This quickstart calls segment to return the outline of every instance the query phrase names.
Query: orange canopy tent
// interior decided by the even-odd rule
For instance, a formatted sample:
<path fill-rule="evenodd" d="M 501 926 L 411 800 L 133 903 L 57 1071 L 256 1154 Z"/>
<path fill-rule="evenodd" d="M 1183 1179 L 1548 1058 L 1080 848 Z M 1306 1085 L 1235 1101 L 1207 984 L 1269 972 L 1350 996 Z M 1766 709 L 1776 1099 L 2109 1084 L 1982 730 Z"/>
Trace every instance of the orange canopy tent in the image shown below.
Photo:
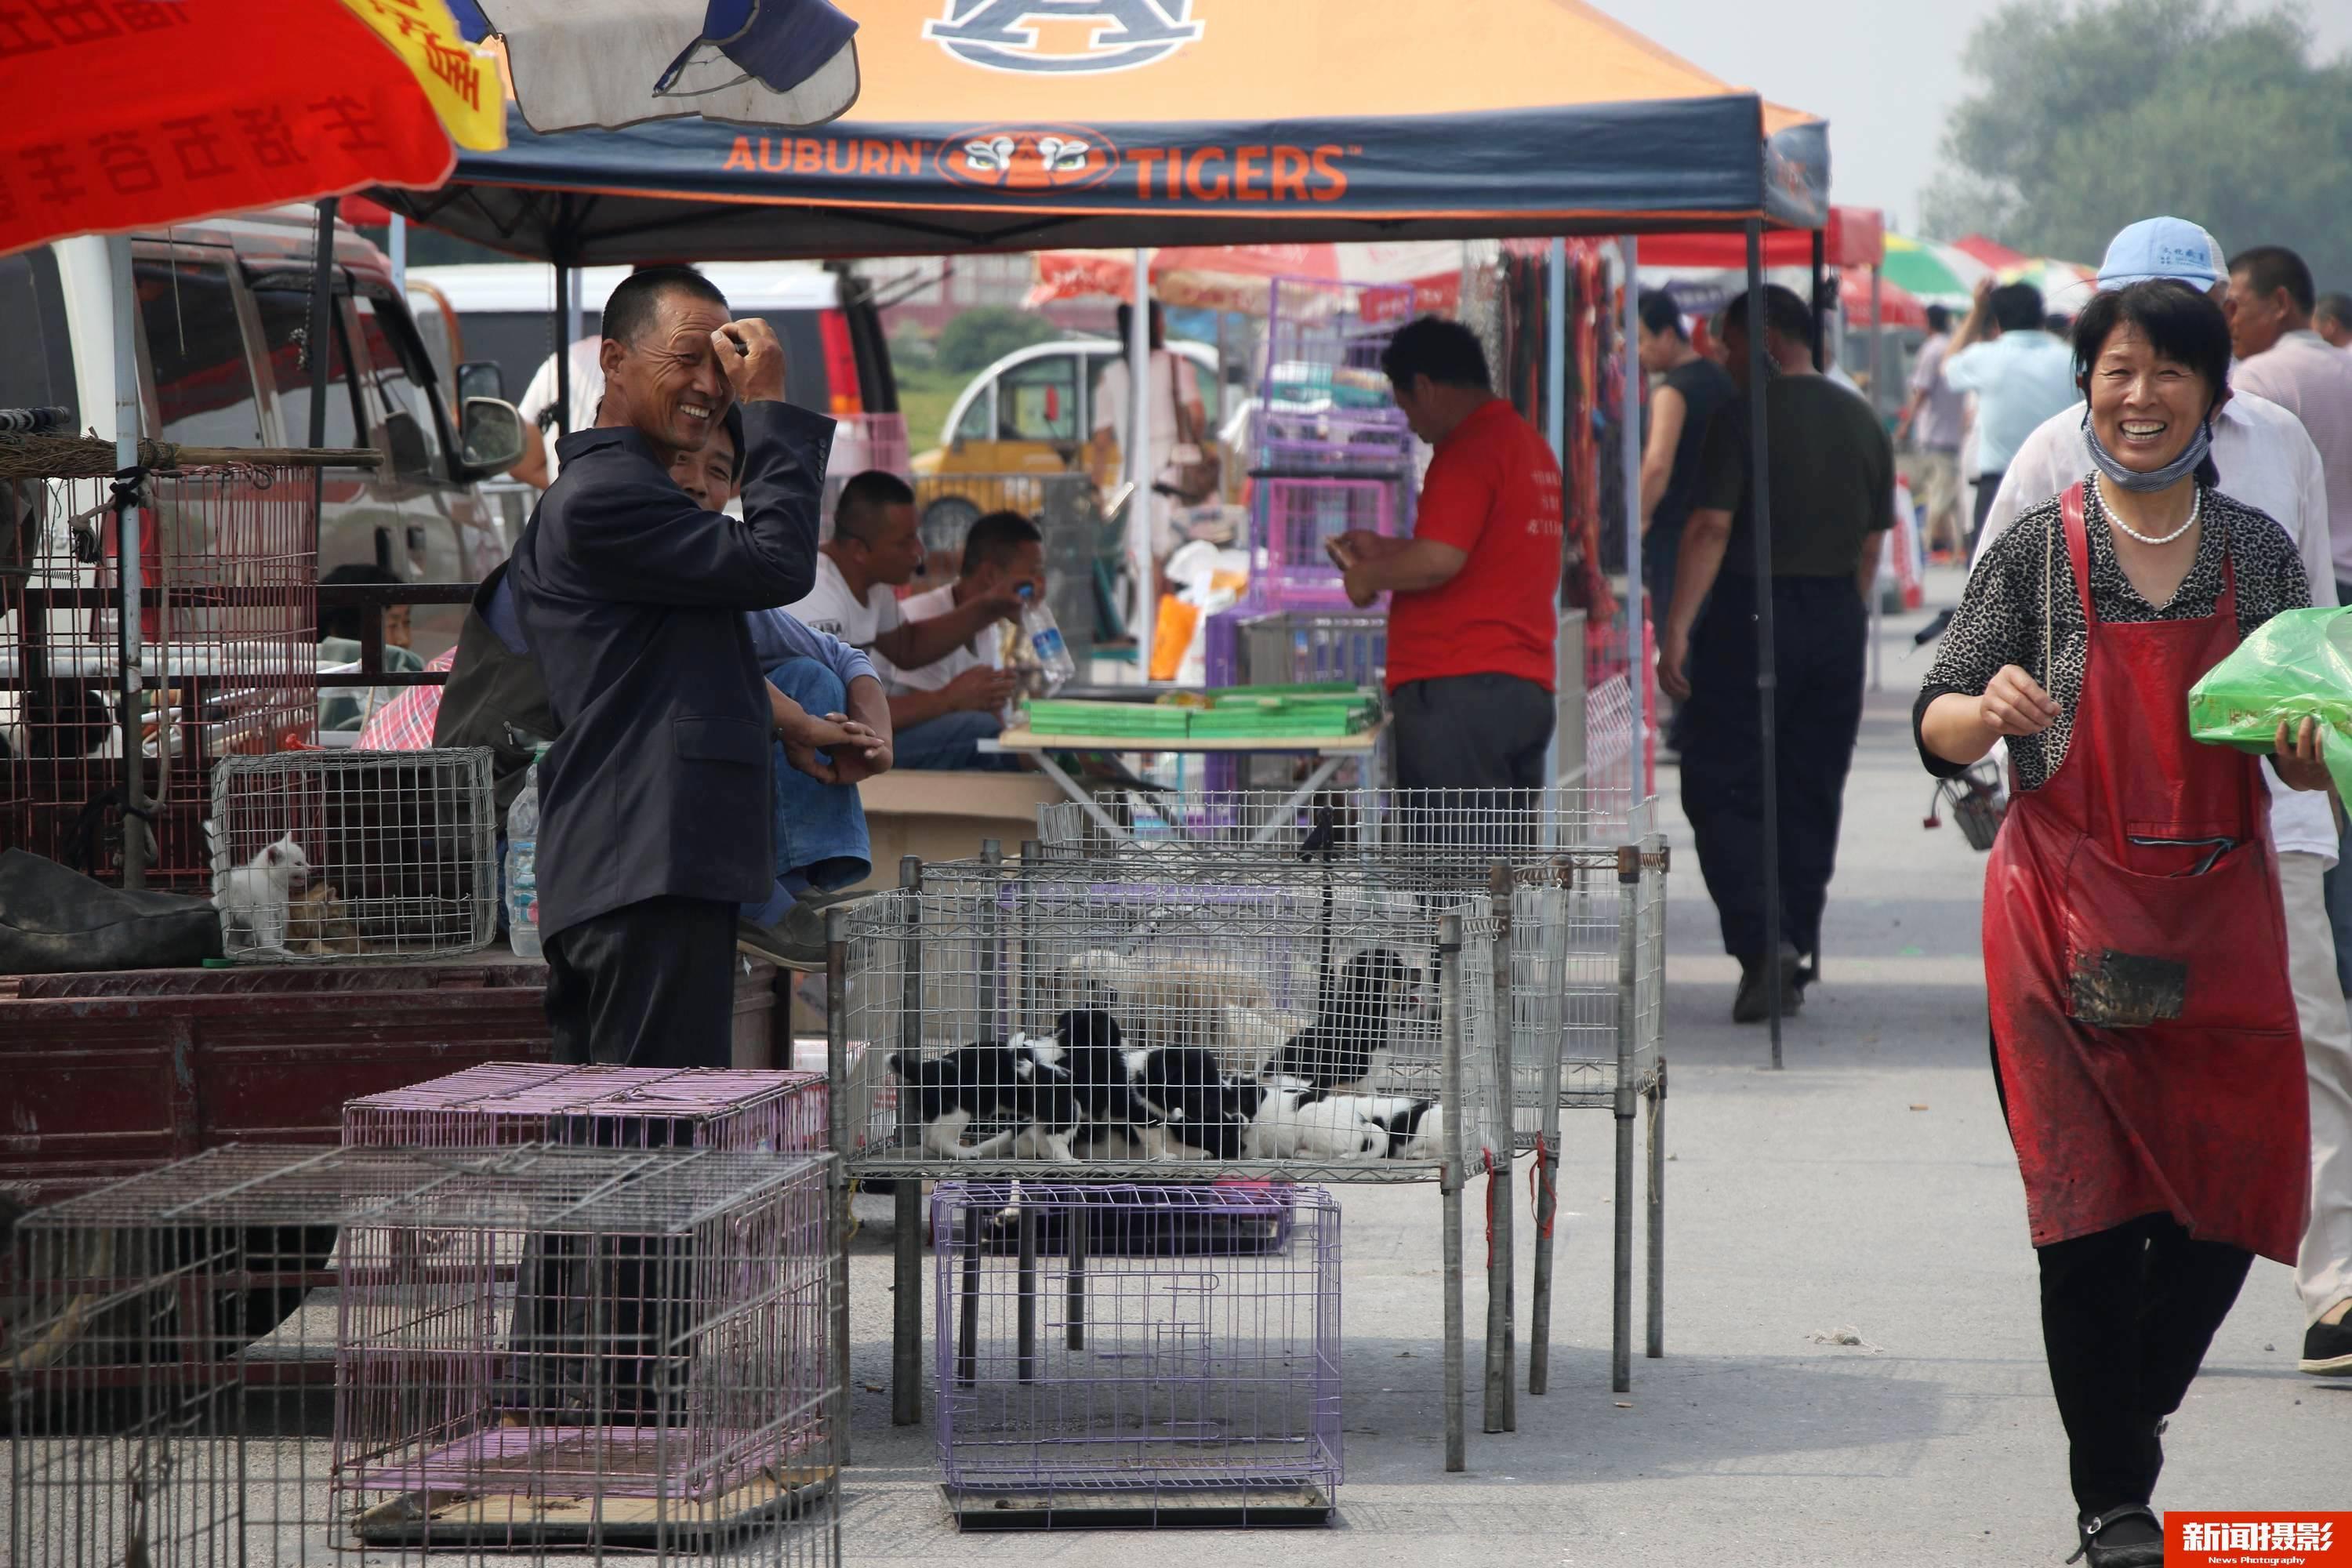
<path fill-rule="evenodd" d="M 512 120 L 508 149 L 465 157 L 441 192 L 390 194 L 387 203 L 420 221 L 514 252 L 575 265 L 681 258 L 718 259 L 1156 244 L 1192 245 L 1611 233 L 1820 224 L 1826 210 L 1827 141 L 1822 123 L 1729 85 L 1576 0 L 1487 0 L 1447 13 L 1441 26 L 1412 0 L 1113 0 L 1043 9 L 1023 0 L 867 0 L 855 6 L 865 89 L 849 116 L 785 136 L 691 120 L 540 137 Z"/>

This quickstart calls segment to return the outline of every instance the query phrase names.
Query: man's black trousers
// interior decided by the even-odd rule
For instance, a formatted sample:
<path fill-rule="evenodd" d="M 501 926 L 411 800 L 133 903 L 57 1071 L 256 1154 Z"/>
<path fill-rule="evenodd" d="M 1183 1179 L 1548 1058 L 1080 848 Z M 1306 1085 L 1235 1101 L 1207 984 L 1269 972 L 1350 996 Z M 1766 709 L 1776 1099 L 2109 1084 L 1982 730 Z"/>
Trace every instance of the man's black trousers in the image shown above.
<path fill-rule="evenodd" d="M 1776 723 L 1780 901 L 1783 936 L 1802 954 L 1818 954 L 1822 917 L 1834 866 L 1844 785 L 1858 735 L 1865 667 L 1866 611 L 1853 578 L 1775 577 Z M 1708 891 L 1717 910 L 1726 952 L 1748 963 L 1766 957 L 1761 733 L 1757 678 L 1754 578 L 1727 573 L 1720 576 L 1691 640 L 1687 668 L 1693 693 L 1676 721 L 1681 745 L 1682 798 Z"/>
<path fill-rule="evenodd" d="M 553 1059 L 564 1063 L 623 1065 L 637 1068 L 724 1068 L 730 1064 L 738 905 L 704 900 L 665 897 L 630 904 L 556 931 L 544 943 L 550 973 L 544 1005 L 553 1037 Z"/>

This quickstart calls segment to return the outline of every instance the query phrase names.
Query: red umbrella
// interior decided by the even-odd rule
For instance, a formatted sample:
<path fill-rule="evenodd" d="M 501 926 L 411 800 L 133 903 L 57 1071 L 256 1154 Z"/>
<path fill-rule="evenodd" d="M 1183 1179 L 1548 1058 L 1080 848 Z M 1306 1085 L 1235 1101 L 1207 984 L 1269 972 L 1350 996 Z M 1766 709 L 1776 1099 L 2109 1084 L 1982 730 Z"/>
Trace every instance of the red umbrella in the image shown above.
<path fill-rule="evenodd" d="M 443 0 L 113 0 L 110 3 L 0 7 L 0 100 L 19 108 L 0 135 L 0 254 L 74 234 L 147 227 L 382 184 L 430 189 L 454 168 L 453 131 L 470 146 L 503 146 L 503 96 L 494 58 L 463 40 Z"/>
<path fill-rule="evenodd" d="M 1840 309 L 1844 321 L 1854 328 L 1867 328 L 1871 319 L 1871 279 L 1868 268 L 1853 267 L 1840 268 Z M 1927 329 L 1925 306 L 1915 297 L 1896 284 L 1880 280 L 1880 314 L 1882 325 Z"/>
<path fill-rule="evenodd" d="M 1153 291 L 1162 302 L 1172 307 L 1230 310 L 1260 316 L 1267 313 L 1270 279 L 1296 278 L 1356 285 L 1412 284 L 1415 311 L 1451 315 L 1458 300 L 1461 245 L 1452 241 L 1339 244 L 1328 243 L 1171 247 L 1156 250 L 1148 268 Z M 1034 306 L 1060 300 L 1100 296 L 1129 299 L 1133 286 L 1131 251 L 1062 250 L 1038 252 L 1029 304 Z"/>

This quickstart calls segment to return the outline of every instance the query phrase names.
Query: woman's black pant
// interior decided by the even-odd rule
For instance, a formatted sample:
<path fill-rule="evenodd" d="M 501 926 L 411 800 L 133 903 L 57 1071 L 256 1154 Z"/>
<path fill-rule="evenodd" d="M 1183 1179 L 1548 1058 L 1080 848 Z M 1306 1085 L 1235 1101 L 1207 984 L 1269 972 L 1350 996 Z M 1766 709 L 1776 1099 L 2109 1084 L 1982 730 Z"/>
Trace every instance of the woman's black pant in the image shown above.
<path fill-rule="evenodd" d="M 2231 1308 L 2252 1264 L 2252 1252 L 2224 1244 L 2196 1240 L 2168 1214 L 2154 1214 L 2094 1234 L 2037 1247 L 2045 1348 L 2053 1390 L 2070 1445 L 2070 1478 L 2079 1510 L 2087 1516 L 2151 1500 L 2163 1462 L 2158 1424 L 2179 1409 L 2218 1328 Z M 1996 1053 L 1995 1083 L 2007 1114 Z"/>

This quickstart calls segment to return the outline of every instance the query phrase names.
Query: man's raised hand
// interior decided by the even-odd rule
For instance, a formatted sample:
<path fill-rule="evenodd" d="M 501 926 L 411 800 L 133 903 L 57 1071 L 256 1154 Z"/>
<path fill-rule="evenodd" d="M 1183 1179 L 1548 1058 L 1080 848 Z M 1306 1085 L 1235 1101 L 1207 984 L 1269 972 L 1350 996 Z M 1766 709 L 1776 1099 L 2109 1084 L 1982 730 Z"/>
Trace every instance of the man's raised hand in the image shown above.
<path fill-rule="evenodd" d="M 768 323 L 761 318 L 748 318 L 729 321 L 711 333 L 714 350 L 738 402 L 781 401 L 784 394 L 786 362 L 784 349 Z"/>

